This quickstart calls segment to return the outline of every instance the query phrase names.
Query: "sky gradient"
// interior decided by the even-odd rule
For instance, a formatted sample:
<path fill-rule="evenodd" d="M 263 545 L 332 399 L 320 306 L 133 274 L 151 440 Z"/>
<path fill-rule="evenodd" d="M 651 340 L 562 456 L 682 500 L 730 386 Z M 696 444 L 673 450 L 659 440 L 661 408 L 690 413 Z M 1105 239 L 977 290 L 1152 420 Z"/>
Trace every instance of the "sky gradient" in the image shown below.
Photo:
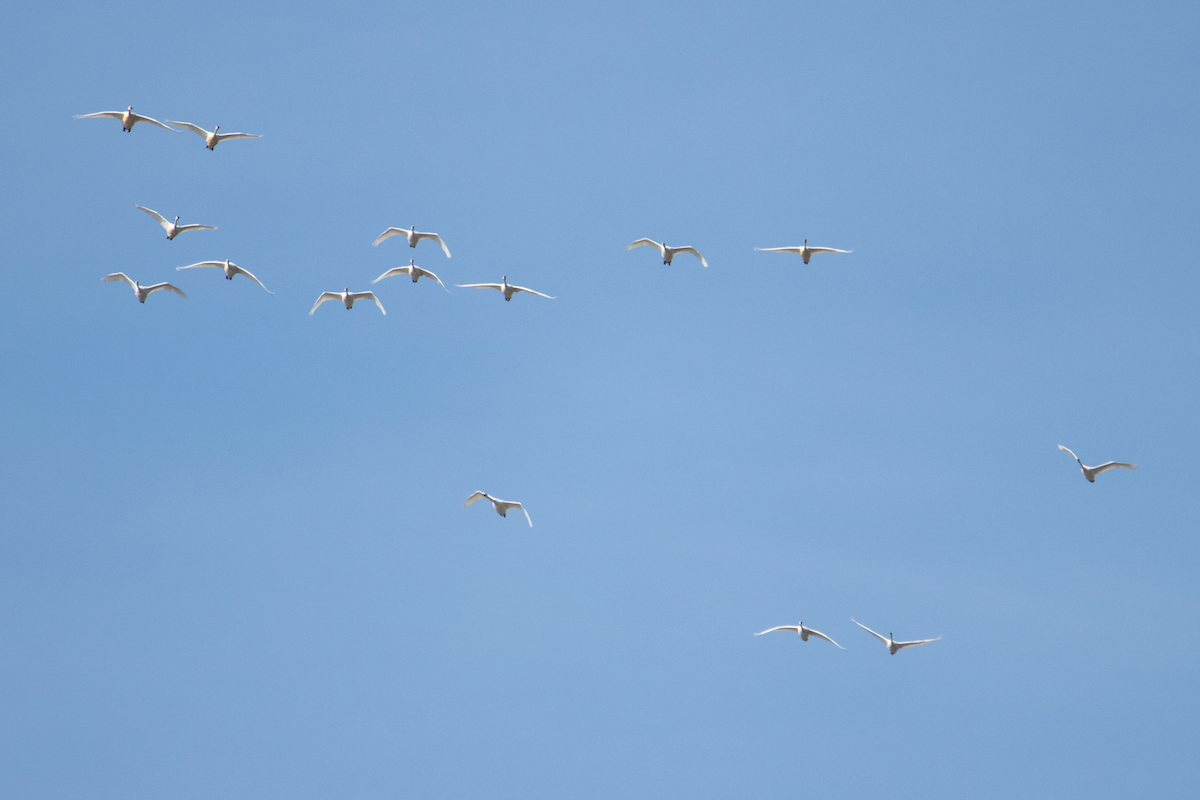
<path fill-rule="evenodd" d="M 25 798 L 744 797 L 1189 797 L 1200 777 L 1198 494 L 1190 467 L 1200 444 L 1196 250 L 1199 10 L 1192 4 L 801 4 L 379 5 L 134 4 L 21 6 L 0 32 L 6 106 L 15 113 L 0 160 L 10 298 L 0 335 L 0 795 Z M 207 151 L 196 135 L 71 116 L 130 105 L 146 115 L 263 135 Z M 127 287 L 99 282 L 110 272 L 180 285 L 189 299 L 158 293 L 139 306 Z M 476 489 L 525 503 L 535 527 L 462 502 Z M 685 255 L 666 267 L 651 249 L 624 250 L 641 236 L 700 248 L 710 268 Z M 319 293 L 374 288 L 389 311 L 329 303 L 307 315 Z M 389 225 L 441 233 L 454 258 L 430 244 L 370 243 Z M 244 279 L 176 266 L 227 257 L 256 274 L 275 296 Z M 752 632 L 803 620 L 847 648 Z M 135 204 L 220 229 L 166 236 Z M 1087 483 L 1060 443 L 1091 464 L 1115 459 L 1140 465 Z M 807 240 L 854 253 L 800 258 L 753 251 Z M 451 287 L 399 278 L 368 282 L 412 257 Z M 892 656 L 849 618 L 901 639 L 944 638 Z M 557 299 L 453 288 L 504 277 Z"/>

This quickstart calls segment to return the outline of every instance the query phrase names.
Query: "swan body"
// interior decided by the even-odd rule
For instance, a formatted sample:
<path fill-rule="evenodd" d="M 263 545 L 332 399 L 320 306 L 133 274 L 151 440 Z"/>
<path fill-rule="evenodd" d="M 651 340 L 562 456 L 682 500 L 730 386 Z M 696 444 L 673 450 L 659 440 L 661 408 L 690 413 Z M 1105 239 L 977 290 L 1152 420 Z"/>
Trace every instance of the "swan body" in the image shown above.
<path fill-rule="evenodd" d="M 430 239 L 437 242 L 443 250 L 447 258 L 452 257 L 445 243 L 437 233 L 416 231 L 413 225 L 408 231 L 400 228 L 390 227 L 377 237 L 371 246 L 377 246 L 385 240 L 393 236 L 404 235 L 411 249 L 415 248 L 418 242 L 424 239 Z"/>
<path fill-rule="evenodd" d="M 755 251 L 789 253 L 793 253 L 801 255 L 804 263 L 809 265 L 811 256 L 816 253 L 850 253 L 854 251 L 822 247 L 809 247 L 805 238 L 803 247 L 759 248 L 755 246 Z"/>
<path fill-rule="evenodd" d="M 448 290 L 437 275 L 416 265 L 414 261 L 410 259 L 410 265 L 394 268 L 387 271 L 370 283 L 374 284 L 386 278 L 402 274 L 410 276 L 413 283 L 417 283 L 420 277 L 430 277 L 437 281 L 448 294 Z"/>
<path fill-rule="evenodd" d="M 135 205 L 136 208 L 141 210 L 149 215 L 157 221 L 166 231 L 168 240 L 172 240 L 181 233 L 196 230 L 218 230 L 213 226 L 196 224 L 178 225 L 179 216 L 176 216 L 174 222 L 170 222 L 157 212 L 153 210 L 139 205 Z"/>
<path fill-rule="evenodd" d="M 798 633 L 803 641 L 807 641 L 811 635 L 825 640 L 844 650 L 846 649 L 838 644 L 828 636 L 818 631 L 805 627 L 801 621 L 798 626 L 779 626 L 756 633 L 753 635 L 758 636 L 777 631 L 790 631 Z"/>
<path fill-rule="evenodd" d="M 549 299 L 557 299 L 548 295 L 523 287 L 508 284 L 506 276 L 504 276 L 502 283 L 488 283 L 478 284 L 456 285 L 459 288 L 486 288 L 498 290 L 503 294 L 506 301 L 510 301 L 516 293 L 525 292 Z"/>
<path fill-rule="evenodd" d="M 342 292 L 326 292 L 322 293 L 310 311 L 310 315 L 313 315 L 316 309 L 323 303 L 329 300 L 337 300 L 343 303 L 348 311 L 353 308 L 354 303 L 360 300 L 368 298 L 374 301 L 384 315 L 387 313 L 377 296 L 372 291 L 352 293 L 347 288 Z"/>
<path fill-rule="evenodd" d="M 1111 469 L 1121 468 L 1124 469 L 1137 469 L 1137 465 L 1128 463 L 1111 461 L 1100 465 L 1090 467 L 1083 465 L 1082 461 L 1068 448 L 1060 444 L 1057 448 L 1072 456 L 1078 463 L 1085 478 L 1091 483 L 1095 483 L 1095 476 Z"/>
<path fill-rule="evenodd" d="M 132 288 L 139 302 L 144 303 L 150 294 L 157 291 L 165 290 L 186 298 L 186 294 L 177 287 L 165 282 L 144 287 L 121 272 L 102 277 L 102 282 L 124 282 Z"/>
<path fill-rule="evenodd" d="M 648 238 L 642 238 L 630 244 L 627 248 L 627 252 L 635 248 L 645 246 L 654 246 L 659 250 L 663 259 L 663 263 L 668 265 L 672 263 L 674 256 L 680 253 L 690 253 L 699 259 L 704 267 L 708 267 L 707 262 L 700 252 L 690 246 L 670 247 L 663 243 L 657 242 Z"/>
<path fill-rule="evenodd" d="M 530 527 L 532 528 L 532 522 L 527 511 L 521 503 L 513 501 L 506 501 L 495 498 L 482 491 L 477 491 L 464 502 L 464 508 L 481 499 L 486 499 L 491 502 L 495 511 L 502 517 L 506 517 L 508 511 L 514 508 L 519 508 L 524 512 Z"/>
<path fill-rule="evenodd" d="M 223 270 L 227 280 L 232 280 L 235 275 L 240 274 L 244 275 L 259 285 L 265 290 L 272 294 L 258 278 L 248 271 L 228 260 L 222 261 L 206 261 L 184 266 L 177 267 L 176 270 L 183 270 L 195 268 L 219 268 Z"/>
<path fill-rule="evenodd" d="M 212 150 L 222 141 L 234 139 L 263 138 L 259 135 L 240 133 L 219 133 L 220 126 L 216 126 L 214 130 L 210 132 L 192 123 L 168 120 L 172 125 L 177 125 L 198 135 L 205 139 L 205 145 L 207 149 Z"/>
<path fill-rule="evenodd" d="M 133 126 L 139 122 L 146 122 L 173 132 L 179 132 L 157 120 L 132 112 L 132 106 L 128 106 L 126 111 L 107 111 L 81 115 L 75 115 L 75 119 L 92 118 L 113 118 L 121 121 L 124 132 L 130 132 Z"/>
<path fill-rule="evenodd" d="M 888 637 L 884 637 L 880 634 L 872 630 L 852 619 L 855 624 L 867 631 L 877 638 L 887 646 L 891 654 L 894 655 L 900 650 L 904 648 L 925 644 L 940 640 L 941 636 L 932 639 L 896 642 L 890 632 Z"/>

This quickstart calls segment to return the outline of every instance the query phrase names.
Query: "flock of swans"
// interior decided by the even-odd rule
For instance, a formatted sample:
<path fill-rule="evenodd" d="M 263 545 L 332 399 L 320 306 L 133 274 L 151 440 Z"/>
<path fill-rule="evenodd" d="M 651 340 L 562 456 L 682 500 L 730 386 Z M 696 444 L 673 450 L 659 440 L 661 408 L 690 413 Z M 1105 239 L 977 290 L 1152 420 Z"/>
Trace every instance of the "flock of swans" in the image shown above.
<path fill-rule="evenodd" d="M 111 118 L 120 121 L 124 132 L 131 132 L 136 123 L 146 123 L 174 132 L 180 132 L 172 124 L 201 136 L 207 149 L 212 150 L 224 140 L 262 138 L 258 135 L 242 133 L 220 133 L 220 125 L 211 132 L 191 123 L 167 120 L 169 124 L 138 114 L 129 106 L 126 111 L 108 111 L 77 115 L 76 119 L 95 118 Z M 383 315 L 387 313 L 380 299 L 371 291 L 351 292 L 348 287 L 340 292 L 323 291 L 309 312 L 311 316 L 324 302 L 337 300 L 350 311 L 358 300 L 372 300 Z M 404 236 L 411 249 L 424 239 L 438 243 L 447 258 L 451 258 L 450 250 L 440 235 L 432 232 L 419 232 L 412 226 L 408 229 L 389 227 L 371 243 L 374 248 L 393 236 Z M 123 282 L 130 286 L 139 302 L 144 304 L 152 292 L 165 291 L 187 298 L 186 294 L 176 286 L 166 282 L 143 286 L 122 272 L 104 276 L 101 282 Z M 706 269 L 710 264 L 694 246 L 673 247 L 648 238 L 641 238 L 628 245 L 626 251 L 645 246 L 657 248 L 665 265 L 670 265 L 677 254 L 692 254 Z M 180 271 L 201 268 L 222 268 L 227 281 L 240 274 L 257 284 L 270 294 L 274 294 L 252 273 L 227 259 L 223 261 L 205 261 L 175 268 Z M 218 230 L 215 226 L 196 224 L 179 225 L 179 215 L 171 222 L 154 210 L 138 205 L 138 209 L 150 216 L 166 231 L 168 240 L 173 240 L 181 233 L 204 230 Z M 402 275 L 409 276 L 414 284 L 422 277 L 431 278 L 449 292 L 442 280 L 433 272 L 418 266 L 412 258 L 409 264 L 387 270 L 370 283 L 375 284 L 387 278 Z M 532 529 L 532 519 L 521 502 L 503 500 L 477 490 L 464 503 L 464 508 L 480 500 L 490 501 L 496 513 L 504 518 L 510 510 L 521 509 Z M 500 283 L 455 284 L 457 288 L 480 288 L 498 290 L 508 302 L 516 293 L 527 293 L 548 299 L 555 298 L 535 290 L 509 283 L 505 275 Z M 1076 460 L 1085 479 L 1094 484 L 1097 475 L 1113 469 L 1137 469 L 1135 464 L 1111 461 L 1095 466 L 1087 466 L 1068 448 L 1060 444 L 1058 448 Z M 802 247 L 753 248 L 757 251 L 800 255 L 805 264 L 809 264 L 812 255 L 822 253 L 846 254 L 854 251 L 810 246 L 806 238 Z M 810 636 L 825 640 L 842 650 L 846 649 L 822 632 L 807 627 L 802 623 L 778 626 L 753 634 L 757 636 L 778 631 L 795 632 L 807 643 Z M 854 623 L 882 642 L 893 656 L 902 649 L 938 641 L 941 637 L 897 642 L 890 632 L 887 638 L 852 619 Z"/>
<path fill-rule="evenodd" d="M 941 636 L 929 639 L 906 641 L 895 641 L 892 633 L 885 637 L 853 619 L 851 621 L 881 641 L 888 649 L 891 655 L 895 655 L 899 650 L 909 647 L 926 644 L 940 640 Z M 801 621 L 797 626 L 784 625 L 775 627 L 753 634 L 757 636 L 777 631 L 788 631 L 797 633 L 803 641 L 807 641 L 811 635 L 829 642 L 842 650 L 847 650 L 825 634 L 805 626 Z"/>

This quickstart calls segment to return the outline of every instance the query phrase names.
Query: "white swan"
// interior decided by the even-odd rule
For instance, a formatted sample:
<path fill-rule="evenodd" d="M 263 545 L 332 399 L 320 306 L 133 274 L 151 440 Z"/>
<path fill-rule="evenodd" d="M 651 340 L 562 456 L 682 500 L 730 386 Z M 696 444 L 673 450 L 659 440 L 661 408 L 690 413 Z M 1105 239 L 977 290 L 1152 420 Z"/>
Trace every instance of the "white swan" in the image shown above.
<path fill-rule="evenodd" d="M 486 288 L 498 290 L 503 294 L 506 301 L 510 301 L 514 294 L 522 292 L 529 293 L 549 299 L 557 299 L 548 295 L 523 287 L 508 284 L 505 275 L 502 283 L 488 283 L 478 284 L 456 285 L 459 288 Z"/>
<path fill-rule="evenodd" d="M 196 230 L 218 230 L 213 226 L 196 224 L 178 225 L 179 216 L 176 216 L 174 222 L 170 222 L 157 212 L 153 210 L 139 205 L 134 206 L 146 213 L 155 219 L 167 231 L 167 239 L 171 240 L 181 233 Z"/>
<path fill-rule="evenodd" d="M 768 252 L 793 253 L 801 255 L 804 263 L 809 265 L 811 256 L 816 253 L 850 253 L 854 251 L 850 250 L 842 250 L 833 248 L 819 247 L 809 247 L 805 238 L 803 247 L 753 248 L 757 251 Z"/>
<path fill-rule="evenodd" d="M 184 266 L 177 267 L 176 270 L 182 270 L 196 268 L 218 268 L 223 269 L 227 280 L 231 280 L 235 275 L 240 274 L 244 275 L 272 294 L 259 279 L 248 271 L 228 260 L 223 261 L 206 261 Z"/>
<path fill-rule="evenodd" d="M 173 132 L 180 132 L 156 120 L 133 112 L 132 106 L 128 106 L 127 110 L 123 112 L 117 111 L 109 111 L 80 115 L 75 115 L 75 119 L 92 118 L 112 118 L 120 120 L 124 131 L 129 133 L 133 126 L 140 122 L 147 122 Z"/>
<path fill-rule="evenodd" d="M 1057 448 L 1068 453 L 1077 461 L 1085 478 L 1091 483 L 1095 483 L 1095 476 L 1111 469 L 1119 468 L 1126 469 L 1137 469 L 1137 465 L 1128 463 L 1111 461 L 1100 465 L 1091 467 L 1083 465 L 1082 461 L 1069 449 L 1060 444 Z"/>
<path fill-rule="evenodd" d="M 326 292 L 322 293 L 310 311 L 310 315 L 313 315 L 316 309 L 323 303 L 329 300 L 339 300 L 344 304 L 347 310 L 350 310 L 356 301 L 368 298 L 372 299 L 384 315 L 387 313 L 377 296 L 372 292 L 362 292 L 352 293 L 346 288 L 343 292 L 339 293 L 335 292 Z"/>
<path fill-rule="evenodd" d="M 803 641 L 807 641 L 811 635 L 825 640 L 844 650 L 846 649 L 838 644 L 828 636 L 818 631 L 805 627 L 801 621 L 798 626 L 779 626 L 760 632 L 753 634 L 759 636 L 768 633 L 782 630 L 786 631 L 790 631 L 798 633 Z"/>
<path fill-rule="evenodd" d="M 405 236 L 411 248 L 415 248 L 418 242 L 424 239 L 430 239 L 436 241 L 442 248 L 448 259 L 452 257 L 445 243 L 437 233 L 427 232 L 416 232 L 413 225 L 408 231 L 400 228 L 390 227 L 377 237 L 372 246 L 377 246 L 385 240 L 393 236 L 400 235 Z"/>
<path fill-rule="evenodd" d="M 635 248 L 645 246 L 653 246 L 659 249 L 664 264 L 671 264 L 674 256 L 680 253 L 688 253 L 692 254 L 699 259 L 704 267 L 708 267 L 707 260 L 692 246 L 670 247 L 662 243 L 657 242 L 648 238 L 642 238 L 630 244 L 627 248 L 627 252 Z"/>
<path fill-rule="evenodd" d="M 483 499 L 489 500 L 492 504 L 496 512 L 503 517 L 506 517 L 507 511 L 515 508 L 519 508 L 524 512 L 530 527 L 532 528 L 532 522 L 527 511 L 522 504 L 518 502 L 501 500 L 493 497 L 482 491 L 477 491 L 465 501 L 464 507 L 469 506 L 478 500 Z"/>
<path fill-rule="evenodd" d="M 229 133 L 223 134 L 219 133 L 220 126 L 216 126 L 215 130 L 210 132 L 192 123 L 168 120 L 169 123 L 180 126 L 200 136 L 205 139 L 207 149 L 212 150 L 221 142 L 226 140 L 233 139 L 262 138 L 261 135 L 248 134 L 244 133 Z"/>
<path fill-rule="evenodd" d="M 143 287 L 139 283 L 134 281 L 122 272 L 119 272 L 102 277 L 102 282 L 125 282 L 132 288 L 139 302 L 144 304 L 148 296 L 152 293 L 161 290 L 165 290 L 186 298 L 187 296 L 182 290 L 168 283 L 161 283 Z"/>
<path fill-rule="evenodd" d="M 416 265 L 414 261 L 410 259 L 410 265 L 394 268 L 387 271 L 370 283 L 374 284 L 386 278 L 401 274 L 410 275 L 413 283 L 417 283 L 420 277 L 430 277 L 437 281 L 448 294 L 448 290 L 437 275 Z"/>
<path fill-rule="evenodd" d="M 890 653 L 894 655 L 903 648 L 925 644 L 940 640 L 941 636 L 932 639 L 909 641 L 903 641 L 899 642 L 895 641 L 891 633 L 886 638 L 863 625 L 852 618 L 852 622 L 866 630 L 885 644 L 888 648 Z"/>

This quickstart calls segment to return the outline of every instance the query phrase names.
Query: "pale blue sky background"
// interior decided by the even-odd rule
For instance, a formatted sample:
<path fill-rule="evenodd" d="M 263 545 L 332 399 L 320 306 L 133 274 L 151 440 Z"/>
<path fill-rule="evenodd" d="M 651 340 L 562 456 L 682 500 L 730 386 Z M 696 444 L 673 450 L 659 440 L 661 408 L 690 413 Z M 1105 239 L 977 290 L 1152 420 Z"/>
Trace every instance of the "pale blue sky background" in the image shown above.
<path fill-rule="evenodd" d="M 1189 797 L 1200 777 L 1197 426 L 1197 154 L 1200 15 L 1194 4 L 828 4 L 392 5 L 127 4 L 12 7 L 0 34 L 7 131 L 0 159 L 8 297 L 0 338 L 0 795 L 25 798 L 632 797 Z M 451 284 L 509 279 L 558 297 L 552 301 L 389 280 L 375 286 L 388 310 L 310 306 L 321 290 L 355 289 L 412 257 Z M 206 151 L 197 136 L 71 116 L 130 105 L 143 114 L 264 135 Z M 175 280 L 191 297 L 155 295 L 145 304 L 99 278 L 120 269 L 145 283 Z M 672 265 L 624 246 L 642 235 L 701 248 L 711 268 L 683 255 Z M 477 488 L 526 502 L 536 527 L 461 502 Z M 370 242 L 391 224 L 441 232 L 455 258 L 432 247 Z M 211 271 L 175 272 L 176 265 L 227 257 L 256 273 L 276 295 Z M 134 204 L 221 228 L 168 240 Z M 856 252 L 801 261 L 752 251 L 804 240 Z M 751 632 L 802 619 L 850 649 Z M 1086 482 L 1058 442 L 1092 463 L 1128 459 L 1142 468 Z M 892 658 L 849 617 L 901 638 L 945 637 Z"/>

